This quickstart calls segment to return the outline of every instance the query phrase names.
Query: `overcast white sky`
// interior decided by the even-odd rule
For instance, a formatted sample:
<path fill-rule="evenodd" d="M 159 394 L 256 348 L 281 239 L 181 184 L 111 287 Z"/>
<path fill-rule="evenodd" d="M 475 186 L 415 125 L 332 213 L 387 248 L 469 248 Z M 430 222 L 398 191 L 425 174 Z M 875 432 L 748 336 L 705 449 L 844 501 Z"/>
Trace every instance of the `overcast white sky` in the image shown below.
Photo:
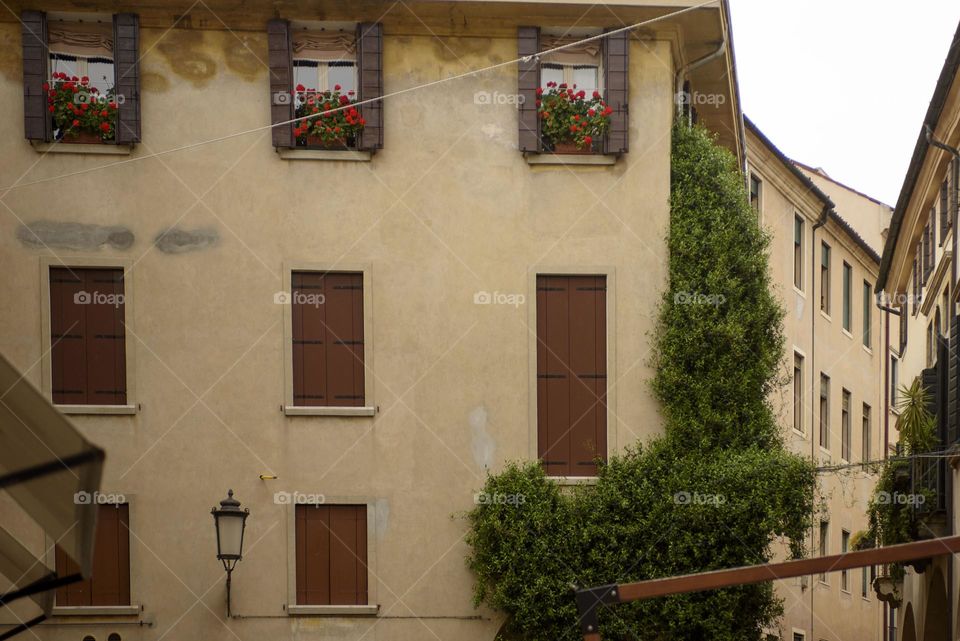
<path fill-rule="evenodd" d="M 735 51 L 744 113 L 789 157 L 812 166 L 821 167 L 833 178 L 894 207 L 934 88 L 960 17 L 960 0 L 809 0 L 791 3 L 784 0 L 730 0 Z"/>

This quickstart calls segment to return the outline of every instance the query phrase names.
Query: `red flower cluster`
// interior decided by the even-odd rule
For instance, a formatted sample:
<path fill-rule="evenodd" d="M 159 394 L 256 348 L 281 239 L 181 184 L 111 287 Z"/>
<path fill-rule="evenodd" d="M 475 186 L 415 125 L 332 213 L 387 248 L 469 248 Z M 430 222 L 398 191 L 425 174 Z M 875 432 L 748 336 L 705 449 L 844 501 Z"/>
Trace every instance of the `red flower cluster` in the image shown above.
<path fill-rule="evenodd" d="M 294 93 L 298 123 L 293 126 L 293 133 L 300 144 L 313 143 L 307 138 L 316 138 L 321 144 L 337 146 L 346 146 L 351 139 L 355 139 L 367 122 L 355 106 L 354 91 L 343 93 L 341 85 L 335 85 L 333 90 L 321 91 L 306 88 L 301 84 L 297 84 Z"/>
<path fill-rule="evenodd" d="M 565 83 L 547 82 L 546 89 L 538 87 L 536 104 L 541 122 L 541 130 L 544 138 L 550 143 L 573 142 L 579 148 L 590 147 L 594 140 L 602 136 L 609 127 L 610 116 L 614 111 L 603 100 L 599 91 L 593 91 L 589 99 L 584 89 L 577 90 L 576 84 L 569 88 Z"/>
<path fill-rule="evenodd" d="M 90 86 L 88 77 L 69 76 L 65 73 L 53 73 L 52 78 L 53 83 L 44 83 L 43 88 L 48 94 L 48 108 L 59 137 L 76 135 L 81 132 L 88 132 L 98 134 L 102 140 L 111 140 L 114 136 L 118 103 L 113 95 L 101 95 L 96 87 Z"/>

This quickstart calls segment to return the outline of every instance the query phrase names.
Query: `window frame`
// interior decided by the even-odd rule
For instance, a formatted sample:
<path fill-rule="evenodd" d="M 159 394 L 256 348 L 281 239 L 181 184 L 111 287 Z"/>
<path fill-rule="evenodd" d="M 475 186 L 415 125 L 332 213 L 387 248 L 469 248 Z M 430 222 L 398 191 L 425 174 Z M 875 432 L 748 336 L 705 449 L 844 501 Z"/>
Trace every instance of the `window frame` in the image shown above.
<path fill-rule="evenodd" d="M 873 307 L 872 285 L 865 279 L 863 282 L 863 297 L 864 295 L 862 314 L 862 344 L 865 349 L 872 351 L 873 317 L 872 311 Z"/>
<path fill-rule="evenodd" d="M 135 304 L 135 282 L 134 260 L 125 258 L 54 257 L 44 256 L 40 258 L 41 340 L 42 353 L 41 364 L 41 392 L 61 413 L 79 415 L 134 415 L 140 410 L 136 389 L 136 346 L 134 314 Z M 53 403 L 52 385 L 53 373 L 51 327 L 51 301 L 50 274 L 51 268 L 81 268 L 124 269 L 124 322 L 126 329 L 124 337 L 126 377 L 126 405 L 70 405 Z"/>
<path fill-rule="evenodd" d="M 842 284 L 841 288 L 842 292 L 841 327 L 847 335 L 852 336 L 852 291 L 853 269 L 851 265 L 844 260 L 842 263 Z"/>
<path fill-rule="evenodd" d="M 795 348 L 793 352 L 794 356 L 794 368 L 792 384 L 793 388 L 792 392 L 793 408 L 793 428 L 794 432 L 805 436 L 804 423 L 804 391 L 805 387 L 804 382 L 805 358 L 803 354 Z"/>
<path fill-rule="evenodd" d="M 866 463 L 870 461 L 872 456 L 872 448 L 873 444 L 872 431 L 872 423 L 873 419 L 872 412 L 872 407 L 868 404 L 864 402 L 861 409 L 861 454 L 862 462 Z"/>
<path fill-rule="evenodd" d="M 828 520 L 821 519 L 819 522 L 818 537 L 818 551 L 820 556 L 826 556 L 829 552 L 829 543 L 830 525 Z M 818 576 L 819 582 L 822 584 L 829 584 L 828 577 L 828 573 L 822 571 Z"/>
<path fill-rule="evenodd" d="M 539 460 L 538 421 L 538 370 L 537 355 L 538 337 L 536 332 L 537 322 L 537 276 L 602 276 L 606 278 L 606 355 L 607 381 L 606 402 L 607 406 L 606 425 L 606 459 L 617 450 L 617 392 L 618 386 L 610 383 L 617 378 L 616 267 L 608 265 L 587 266 L 586 265 L 544 265 L 528 270 L 527 293 L 527 317 L 528 327 L 535 328 L 528 332 L 528 454 L 531 460 Z M 593 482 L 597 476 L 550 476 L 549 478 L 562 485 L 573 485 Z"/>
<path fill-rule="evenodd" d="M 138 503 L 135 494 L 117 492 L 105 490 L 100 490 L 100 494 L 107 497 L 122 498 L 120 502 L 128 505 L 128 530 L 130 538 L 128 546 L 129 568 L 130 604 L 113 606 L 57 606 L 54 594 L 54 605 L 50 615 L 58 617 L 93 616 L 124 617 L 137 616 L 142 609 L 138 585 L 134 578 L 138 576 L 139 556 L 138 552 L 140 546 L 133 545 L 134 539 L 134 531 L 133 524 L 139 516 L 136 510 Z M 56 541 L 48 535 L 44 534 L 45 545 L 44 560 L 48 568 L 56 568 Z"/>
<path fill-rule="evenodd" d="M 831 381 L 829 376 L 822 372 L 820 374 L 820 387 L 818 396 L 819 402 L 819 446 L 822 451 L 830 453 L 830 412 L 831 408 L 830 389 Z"/>
<path fill-rule="evenodd" d="M 762 221 L 762 208 L 763 186 L 763 181 L 757 173 L 751 171 L 749 177 L 749 196 L 751 208 L 757 213 L 758 221 Z M 753 190 L 756 186 L 756 191 Z"/>
<path fill-rule="evenodd" d="M 284 261 L 283 266 L 283 287 L 280 293 L 290 294 L 292 290 L 292 276 L 295 271 L 358 273 L 362 274 L 364 318 L 364 406 L 298 406 L 294 404 L 293 369 L 293 326 L 292 305 L 288 303 L 280 305 L 283 309 L 283 336 L 284 382 L 283 411 L 286 416 L 374 417 L 378 409 L 375 399 L 374 340 L 372 265 L 368 263 L 349 263 L 298 261 Z"/>
<path fill-rule="evenodd" d="M 306 503 L 287 500 L 285 504 L 287 529 L 287 602 L 285 610 L 288 616 L 376 616 L 379 611 L 377 559 L 377 522 L 386 519 L 385 506 L 381 500 L 367 496 L 328 496 L 312 494 L 319 499 L 313 503 Z M 367 522 L 367 605 L 306 605 L 297 603 L 297 590 L 296 571 L 297 567 L 296 550 L 297 546 L 296 531 L 296 505 L 365 505 Z"/>
<path fill-rule="evenodd" d="M 842 593 L 850 594 L 850 583 L 849 570 L 845 569 L 841 571 L 840 589 Z M 846 529 L 841 529 L 841 554 L 845 554 L 849 552 L 849 545 L 851 536 L 851 532 Z"/>
<path fill-rule="evenodd" d="M 794 273 L 793 286 L 799 292 L 804 293 L 804 257 L 805 231 L 806 227 L 804 218 L 799 213 L 795 213 L 794 220 L 794 252 L 793 269 Z"/>
<path fill-rule="evenodd" d="M 831 301 L 832 289 L 831 285 L 832 275 L 832 255 L 831 246 L 824 241 L 821 241 L 820 291 L 820 311 L 828 318 L 830 318 L 831 310 Z"/>
<path fill-rule="evenodd" d="M 845 388 L 842 389 L 841 412 L 841 460 L 848 463 L 852 460 L 852 428 L 851 415 L 852 395 L 850 391 Z"/>

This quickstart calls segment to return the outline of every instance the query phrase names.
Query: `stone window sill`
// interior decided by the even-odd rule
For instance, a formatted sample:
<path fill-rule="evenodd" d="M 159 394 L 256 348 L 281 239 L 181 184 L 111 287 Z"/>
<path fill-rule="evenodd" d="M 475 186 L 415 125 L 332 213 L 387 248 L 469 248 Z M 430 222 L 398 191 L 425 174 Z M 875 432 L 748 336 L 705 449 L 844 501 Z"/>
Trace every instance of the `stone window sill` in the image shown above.
<path fill-rule="evenodd" d="M 284 406 L 284 413 L 289 416 L 341 416 L 348 417 L 352 416 L 367 417 L 375 416 L 376 410 L 376 406 L 350 407 L 329 407 L 307 406 L 288 406 Z"/>
<path fill-rule="evenodd" d="M 59 142 L 43 142 L 31 141 L 31 144 L 36 151 L 42 153 L 57 153 L 91 155 L 100 155 L 129 156 L 132 152 L 132 145 L 126 144 L 114 144 L 110 143 L 98 144 L 63 143 Z"/>
<path fill-rule="evenodd" d="M 127 606 L 94 606 L 90 607 L 82 606 L 55 606 L 52 611 L 52 615 L 57 616 L 135 616 L 139 614 L 141 609 L 140 605 L 131 605 Z"/>
<path fill-rule="evenodd" d="M 598 481 L 598 477 L 576 476 L 552 476 L 547 478 L 562 486 L 592 485 L 596 485 Z"/>
<path fill-rule="evenodd" d="M 379 605 L 287 605 L 287 613 L 292 616 L 300 616 L 304 615 L 319 616 L 373 616 L 377 615 L 379 609 Z"/>
<path fill-rule="evenodd" d="M 54 405 L 58 410 L 64 414 L 80 414 L 103 415 L 132 415 L 137 413 L 138 409 L 137 405 Z"/>
<path fill-rule="evenodd" d="M 547 153 L 539 154 L 525 153 L 524 158 L 529 165 L 548 165 L 571 166 L 610 166 L 615 164 L 618 157 L 614 155 L 596 154 L 557 154 Z"/>
<path fill-rule="evenodd" d="M 371 152 L 365 151 L 343 150 L 303 149 L 278 148 L 277 152 L 280 158 L 286 160 L 342 161 L 365 162 L 370 162 L 372 156 Z"/>

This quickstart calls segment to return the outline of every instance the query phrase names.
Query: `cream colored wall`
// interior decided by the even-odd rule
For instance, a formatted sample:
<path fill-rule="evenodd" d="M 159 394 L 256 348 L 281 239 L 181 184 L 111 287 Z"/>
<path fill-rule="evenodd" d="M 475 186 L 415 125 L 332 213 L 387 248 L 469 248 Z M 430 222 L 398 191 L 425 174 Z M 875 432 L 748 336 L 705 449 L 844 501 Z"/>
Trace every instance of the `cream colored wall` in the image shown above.
<path fill-rule="evenodd" d="M 751 170 L 763 180 L 761 219 L 764 227 L 771 235 L 770 260 L 772 280 L 786 311 L 784 330 L 786 338 L 783 373 L 786 381 L 792 376 L 794 350 L 804 355 L 804 376 L 803 435 L 794 431 L 792 386 L 787 385 L 772 399 L 779 410 L 788 446 L 797 453 L 814 459 L 818 465 L 842 464 L 841 455 L 842 388 L 851 391 L 851 462 L 861 462 L 861 410 L 863 402 L 871 405 L 872 431 L 871 459 L 882 456 L 882 326 L 879 312 L 873 307 L 872 350 L 863 348 L 860 337 L 863 279 L 875 283 L 878 266 L 856 249 L 834 222 L 813 232 L 813 227 L 820 216 L 822 205 L 749 130 L 746 143 Z M 779 625 L 782 638 L 792 638 L 792 630 L 804 631 L 807 639 L 880 641 L 882 610 L 871 589 L 868 600 L 861 597 L 859 569 L 849 573 L 849 592 L 841 591 L 841 573 L 829 574 L 825 585 L 815 577 L 777 582 L 778 595 L 784 600 L 785 614 Z M 820 491 L 830 523 L 828 553 L 840 552 L 842 529 L 852 534 L 866 527 L 866 508 L 875 478 L 855 468 L 841 473 L 820 474 Z M 832 249 L 831 319 L 820 312 L 819 267 L 821 240 L 826 240 Z M 819 448 L 819 373 L 830 375 L 830 451 Z M 803 292 L 793 288 L 794 217 L 798 213 L 804 218 L 804 259 Z M 852 336 L 841 330 L 842 261 L 852 265 Z M 811 284 L 811 243 L 815 241 L 815 282 Z M 808 542 L 808 553 L 816 556 L 822 553 Z M 811 338 L 811 317 L 815 325 L 815 345 Z"/>
<path fill-rule="evenodd" d="M 508 460 L 527 459 L 533 425 L 528 418 L 529 327 L 525 307 L 473 304 L 478 290 L 525 294 L 530 306 L 529 275 L 542 265 L 601 266 L 616 270 L 615 367 L 608 382 L 618 388 L 613 429 L 618 447 L 647 438 L 662 429 L 658 409 L 649 391 L 648 336 L 665 279 L 673 73 L 670 45 L 660 41 L 631 43 L 630 152 L 611 168 L 531 168 L 517 151 L 517 117 L 514 107 L 475 104 L 475 91 L 516 92 L 515 72 L 511 68 L 390 99 L 385 106 L 385 147 L 368 163 L 280 160 L 265 132 L 137 162 L 147 154 L 269 123 L 265 34 L 143 29 L 143 140 L 127 163 L 80 176 L 14 189 L 6 194 L 0 221 L 0 318 L 0 350 L 38 386 L 41 368 L 41 260 L 45 257 L 123 257 L 134 262 L 128 276 L 135 286 L 136 382 L 141 409 L 135 416 L 75 416 L 77 427 L 108 451 L 103 490 L 137 496 L 131 510 L 131 577 L 150 627 L 99 624 L 77 627 L 63 619 L 39 629 L 41 639 L 74 639 L 87 632 L 101 639 L 116 628 L 125 639 L 344 638 L 387 639 L 491 639 L 500 618 L 470 605 L 472 578 L 465 567 L 464 521 L 450 516 L 468 509 L 488 470 L 497 471 Z M 286 262 L 372 265 L 373 371 L 379 413 L 373 418 L 284 416 L 283 309 L 272 302 Z M 376 567 L 370 568 L 381 608 L 381 618 L 287 618 L 287 536 L 284 506 L 273 503 L 278 490 L 359 498 L 376 504 Z M 515 57 L 515 39 L 395 37 L 386 29 L 383 73 L 387 92 Z M 22 137 L 22 88 L 16 59 L 7 61 L 0 86 L 3 185 L 55 177 L 116 162 L 102 157 L 36 153 Z M 19 225 L 40 220 L 127 226 L 137 237 L 130 250 L 31 249 L 15 239 Z M 229 487 L 250 511 L 244 559 L 234 574 L 233 612 L 244 617 L 223 624 L 224 573 L 216 559 L 210 509 Z M 169 226 L 217 231 L 220 242 L 201 251 L 169 256 L 152 247 L 153 237 Z M 3 24 L 0 39 L 10 51 L 19 51 L 19 25 Z"/>
<path fill-rule="evenodd" d="M 878 254 L 882 252 L 884 241 L 884 233 L 889 226 L 892 215 L 892 208 L 886 205 L 870 199 L 841 184 L 803 167 L 797 167 L 807 176 L 822 190 L 829 195 L 836 205 L 838 212 Z"/>

